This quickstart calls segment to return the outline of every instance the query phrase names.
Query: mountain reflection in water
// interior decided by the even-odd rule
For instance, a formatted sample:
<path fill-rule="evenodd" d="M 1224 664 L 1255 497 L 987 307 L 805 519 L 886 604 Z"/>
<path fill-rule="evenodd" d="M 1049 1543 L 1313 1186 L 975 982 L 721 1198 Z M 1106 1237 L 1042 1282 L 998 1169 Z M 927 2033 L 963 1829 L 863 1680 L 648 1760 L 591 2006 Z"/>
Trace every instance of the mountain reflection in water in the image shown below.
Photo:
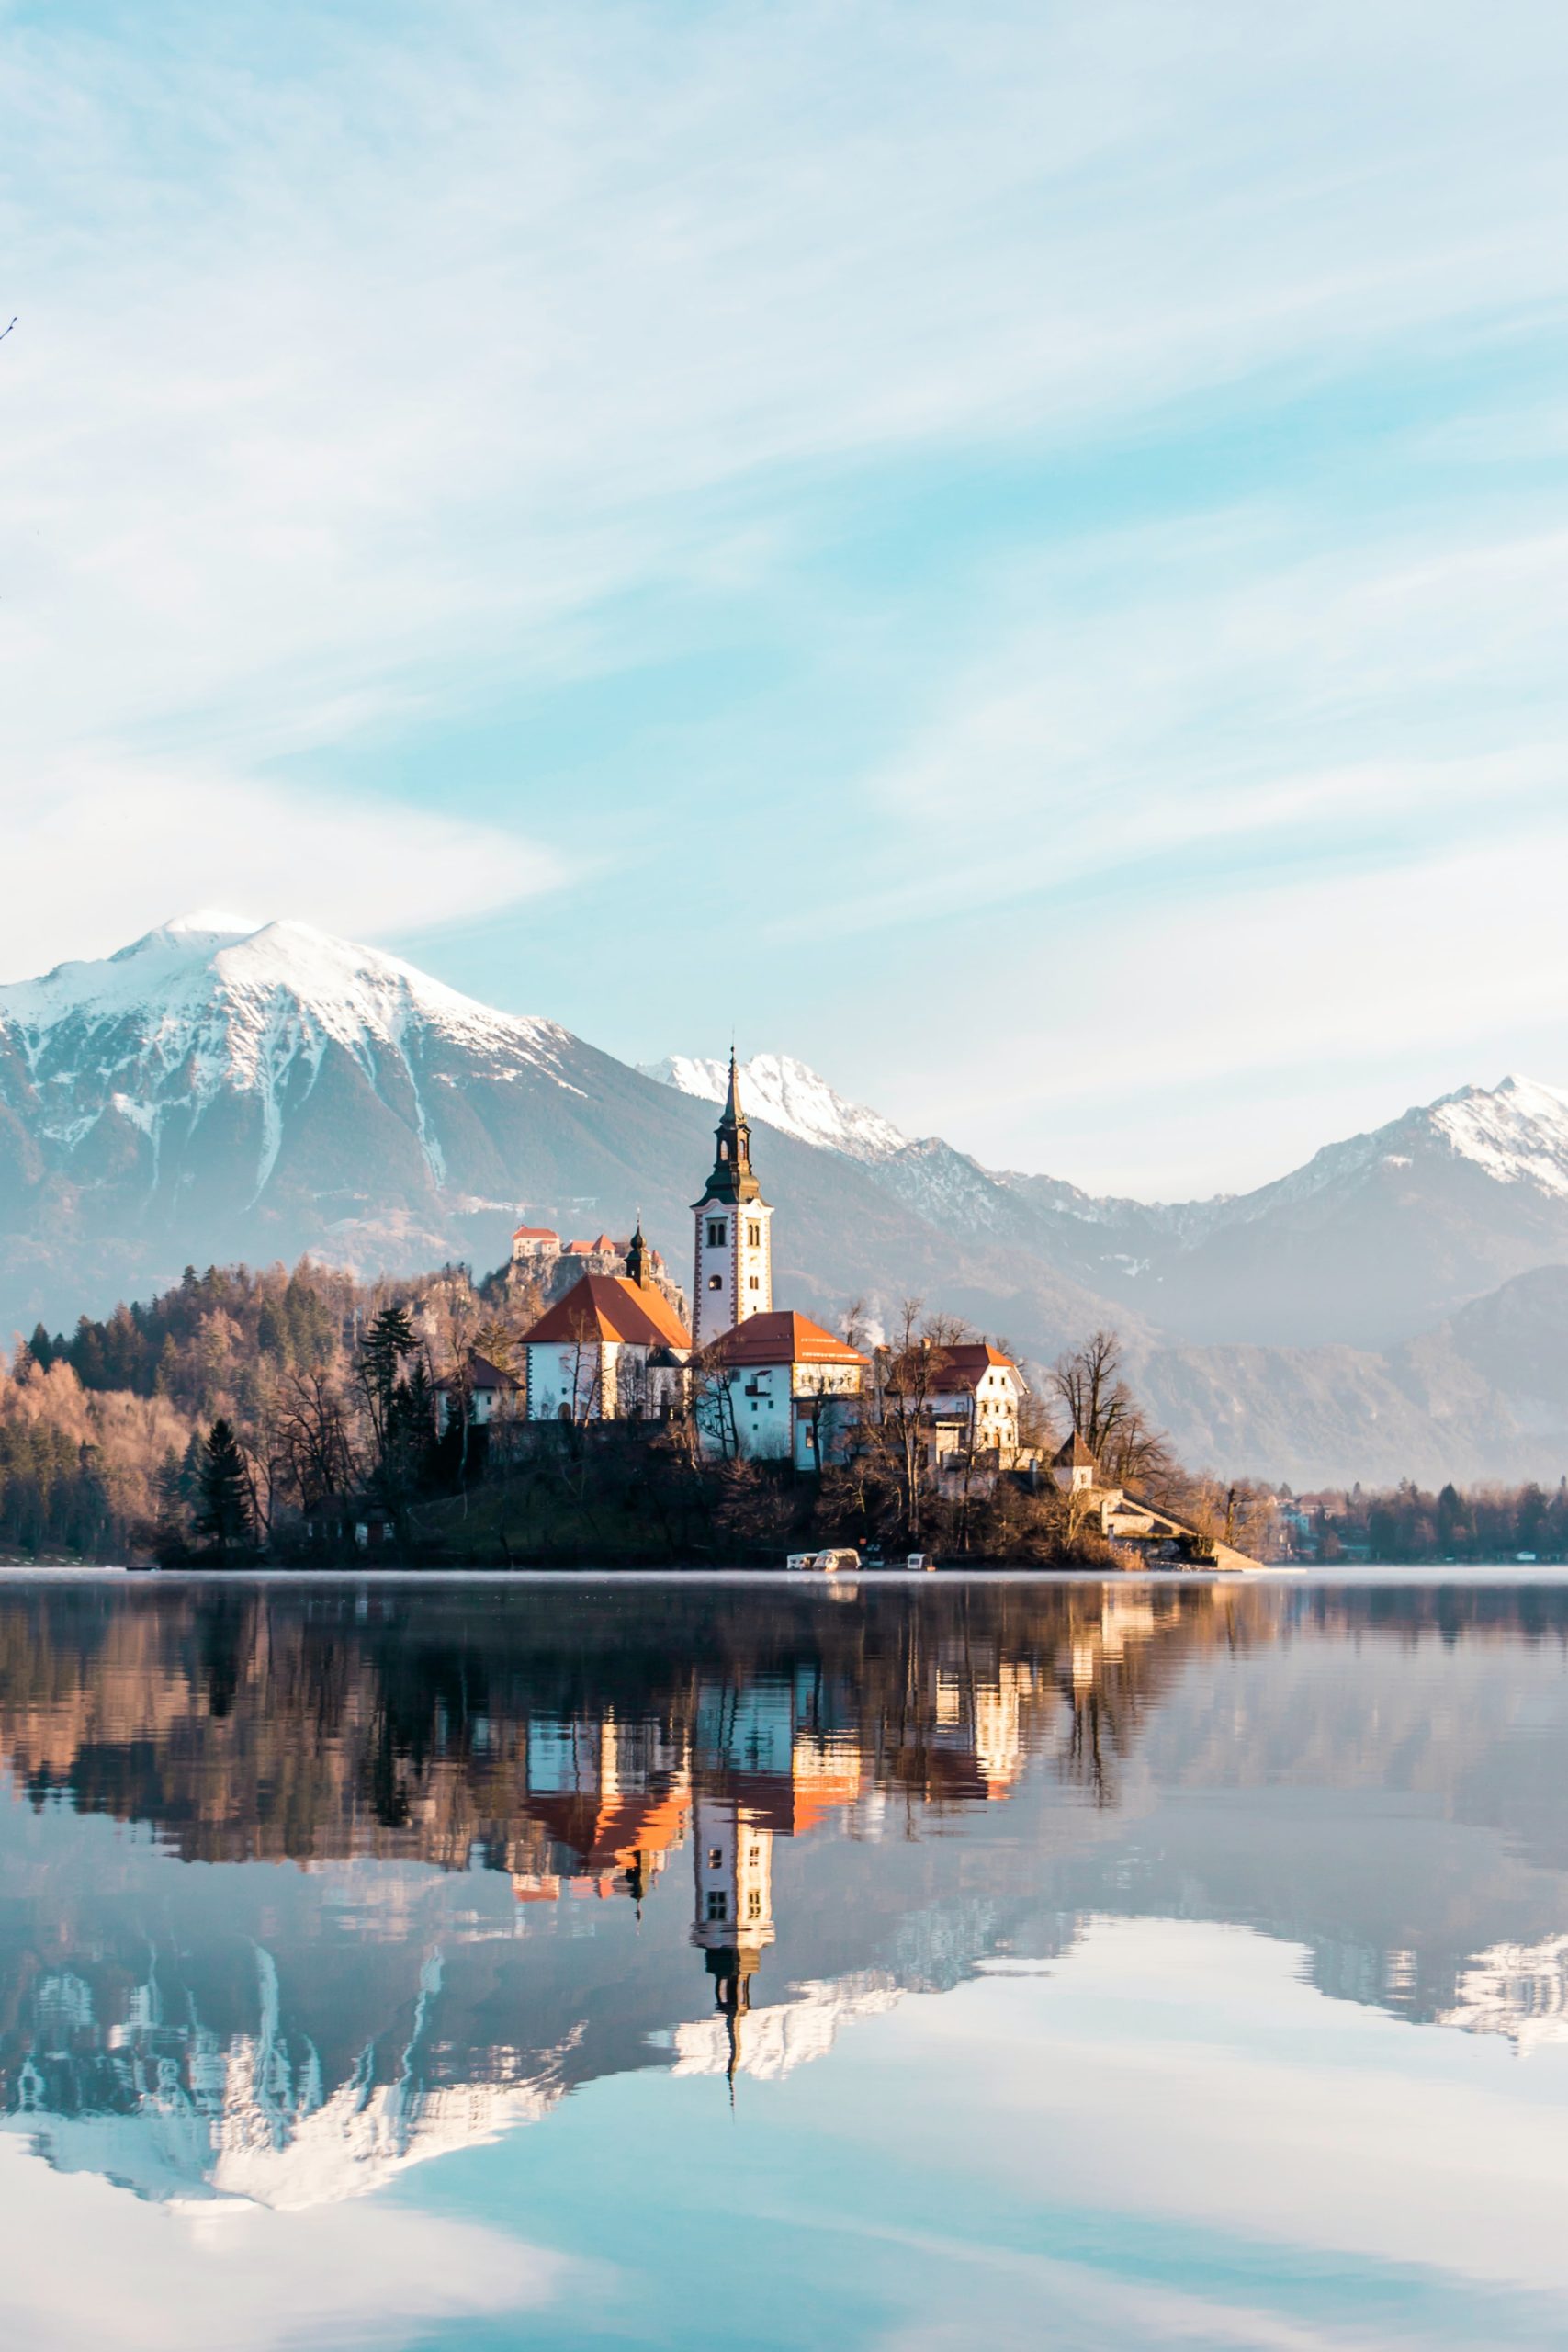
<path fill-rule="evenodd" d="M 838 1594 L 783 1588 L 26 1584 L 0 1590 L 0 1746 L 17 1799 L 0 1814 L 0 2097 L 8 2123 L 60 2169 L 97 2173 L 151 2198 L 238 2197 L 296 2209 L 361 2194 L 412 2163 L 542 2117 L 576 2084 L 640 2069 L 774 2077 L 826 2052 L 843 2024 L 1021 1955 L 1050 1960 L 1106 1915 L 1236 1922 L 1304 1947 L 1319 1989 L 1416 2019 L 1533 2042 L 1568 2032 L 1568 1826 L 1561 1799 L 1568 1732 L 1562 1677 L 1568 1593 L 1553 1588 L 1338 1591 L 1268 1587 L 953 1584 Z"/>

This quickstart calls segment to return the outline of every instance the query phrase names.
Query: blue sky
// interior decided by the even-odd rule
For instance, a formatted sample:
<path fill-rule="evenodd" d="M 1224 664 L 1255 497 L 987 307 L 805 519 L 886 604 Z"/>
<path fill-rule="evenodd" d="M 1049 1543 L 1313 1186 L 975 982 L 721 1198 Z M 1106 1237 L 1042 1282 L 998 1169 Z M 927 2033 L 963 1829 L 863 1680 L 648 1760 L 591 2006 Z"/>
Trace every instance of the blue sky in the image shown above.
<path fill-rule="evenodd" d="M 551 1014 L 624 1056 L 779 1047 L 914 1130 L 1097 1186 L 1170 1195 L 1262 1181 L 1325 1140 L 1509 1067 L 1568 1084 L 1568 977 L 1559 906 L 1568 859 L 1568 18 L 1544 0 L 1328 0 L 1292 14 L 1231 1 L 953 6 L 113 7 L 0 6 L 0 602 L 6 976 L 116 945 L 172 911 L 230 901 L 389 944 L 492 1002 Z"/>

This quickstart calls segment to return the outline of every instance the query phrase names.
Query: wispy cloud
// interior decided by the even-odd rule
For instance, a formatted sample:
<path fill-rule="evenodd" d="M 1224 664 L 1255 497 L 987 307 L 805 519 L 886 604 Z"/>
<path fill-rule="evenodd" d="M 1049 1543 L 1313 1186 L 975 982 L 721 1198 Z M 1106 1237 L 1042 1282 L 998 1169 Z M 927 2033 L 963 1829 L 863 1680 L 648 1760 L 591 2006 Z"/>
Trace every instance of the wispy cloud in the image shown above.
<path fill-rule="evenodd" d="M 840 668 L 847 734 L 874 746 L 845 809 L 840 862 L 866 882 L 856 920 L 921 924 L 1092 868 L 1113 832 L 1154 857 L 1188 840 L 1285 841 L 1313 779 L 1517 756 L 1558 740 L 1531 703 L 1563 585 L 1559 514 L 1471 511 L 1405 478 L 1416 511 L 1372 522 L 1381 553 L 1357 575 L 1314 530 L 1311 481 L 1268 500 L 1199 486 L 1065 529 L 1050 511 L 998 519 L 993 548 L 967 548 L 968 614 L 942 641 L 953 532 L 913 510 L 911 560 L 862 599 L 819 591 L 867 481 L 990 463 L 1157 447 L 1278 399 L 1471 353 L 1538 349 L 1568 300 L 1568 170 L 1554 107 L 1563 34 L 1532 0 L 1329 3 L 1265 21 L 1243 0 L 1113 0 L 1089 11 L 1015 6 L 574 8 L 457 0 L 449 8 L 279 6 L 260 19 L 173 5 L 128 16 L 12 6 L 0 74 L 9 178 L 0 203 L 0 299 L 23 322 L 0 353 L 0 827 L 35 844 L 25 891 L 54 953 L 96 945 L 111 902 L 133 923 L 165 911 L 193 822 L 246 862 L 218 893 L 253 896 L 251 854 L 322 884 L 310 909 L 348 928 L 424 927 L 558 882 L 652 802 L 627 885 L 678 905 L 691 877 L 678 735 L 617 743 L 563 792 L 525 728 L 483 808 L 439 752 L 442 720 L 502 690 L 629 674 L 675 636 L 720 681 L 719 622 L 742 608 L 807 697 L 876 605 L 886 659 L 859 686 Z M 735 854 L 769 872 L 769 913 L 798 937 L 834 893 L 770 822 L 796 779 L 748 708 L 702 707 L 689 714 L 723 774 L 747 780 Z M 380 839 L 365 808 L 367 746 L 428 746 Z M 712 944 L 701 918 L 661 963 L 648 1001 L 673 1022 Z M 1378 701 L 1454 711 L 1453 741 L 1356 730 Z M 1347 545 L 1382 491 L 1369 441 L 1360 476 L 1334 491 Z M 85 776 L 115 777 L 144 823 L 104 828 Z M 969 808 L 1052 838 L 987 851 Z M 37 808 L 54 797 L 79 817 L 67 865 Z M 1551 448 L 1551 396 L 1531 386 L 1534 447 Z M 1422 415 L 1427 463 L 1464 417 Z M 308 813 L 277 778 L 303 761 L 312 775 Z M 441 852 L 412 822 L 419 803 L 442 809 Z M 1100 852 L 1073 798 L 1101 802 Z"/>
<path fill-rule="evenodd" d="M 481 2227 L 361 2201 L 296 2214 L 231 2203 L 168 2208 L 152 2204 L 96 2176 L 55 2172 L 15 2141 L 0 2145 L 0 2174 L 6 2183 L 10 2244 L 0 2302 L 6 2343 L 19 2352 L 73 2352 L 84 2344 L 111 2339 L 126 2352 L 206 2352 L 219 2343 L 241 2352 L 283 2352 L 310 2331 L 398 2347 L 444 2326 L 457 2329 L 549 2304 L 562 2292 L 570 2272 L 558 2256 Z"/>
<path fill-rule="evenodd" d="M 6 978 L 25 978 L 72 954 L 106 954 L 125 944 L 135 927 L 243 895 L 263 921 L 278 911 L 364 938 L 512 905 L 557 885 L 563 872 L 556 856 L 493 827 L 422 809 L 392 811 L 367 797 L 345 795 L 322 798 L 226 774 L 164 763 L 155 767 L 99 757 L 40 776 L 5 810 Z"/>

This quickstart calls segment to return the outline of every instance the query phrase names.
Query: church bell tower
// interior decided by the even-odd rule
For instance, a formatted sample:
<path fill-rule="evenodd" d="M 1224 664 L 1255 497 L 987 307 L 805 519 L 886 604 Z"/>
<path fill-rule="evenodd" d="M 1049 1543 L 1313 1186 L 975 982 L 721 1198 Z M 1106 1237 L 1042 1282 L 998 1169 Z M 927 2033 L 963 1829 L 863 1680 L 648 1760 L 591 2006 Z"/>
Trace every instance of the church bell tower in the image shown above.
<path fill-rule="evenodd" d="M 728 2051 L 728 2073 L 732 2085 L 739 2063 L 741 2022 L 751 2006 L 751 1984 L 762 1951 L 774 1941 L 771 1874 L 773 1835 L 749 1810 L 737 1803 L 698 1795 L 694 1803 L 692 1824 L 695 1886 L 692 1942 L 705 1952 L 706 1972 L 714 1984 L 715 2009 L 725 2019 Z"/>
<path fill-rule="evenodd" d="M 696 1348 L 702 1349 L 752 1314 L 772 1311 L 771 1207 L 763 1200 L 750 1164 L 749 1124 L 740 1106 L 736 1057 L 731 1049 L 727 1102 L 716 1134 L 716 1160 L 703 1196 L 694 1204 L 695 1255 L 693 1329 Z"/>

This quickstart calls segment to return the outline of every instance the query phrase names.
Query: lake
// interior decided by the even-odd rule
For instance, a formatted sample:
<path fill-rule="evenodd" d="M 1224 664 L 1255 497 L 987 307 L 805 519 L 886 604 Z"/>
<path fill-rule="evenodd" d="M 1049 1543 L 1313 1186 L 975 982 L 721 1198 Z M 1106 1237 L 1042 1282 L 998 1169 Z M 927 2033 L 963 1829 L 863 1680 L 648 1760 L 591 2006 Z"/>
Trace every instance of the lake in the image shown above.
<path fill-rule="evenodd" d="M 1458 1582 L 877 1582 L 0 1580 L 0 2337 L 12 2352 L 344 2346 L 995 2347 L 1562 2346 L 1568 2326 L 1568 1586 L 1498 1574 Z"/>

